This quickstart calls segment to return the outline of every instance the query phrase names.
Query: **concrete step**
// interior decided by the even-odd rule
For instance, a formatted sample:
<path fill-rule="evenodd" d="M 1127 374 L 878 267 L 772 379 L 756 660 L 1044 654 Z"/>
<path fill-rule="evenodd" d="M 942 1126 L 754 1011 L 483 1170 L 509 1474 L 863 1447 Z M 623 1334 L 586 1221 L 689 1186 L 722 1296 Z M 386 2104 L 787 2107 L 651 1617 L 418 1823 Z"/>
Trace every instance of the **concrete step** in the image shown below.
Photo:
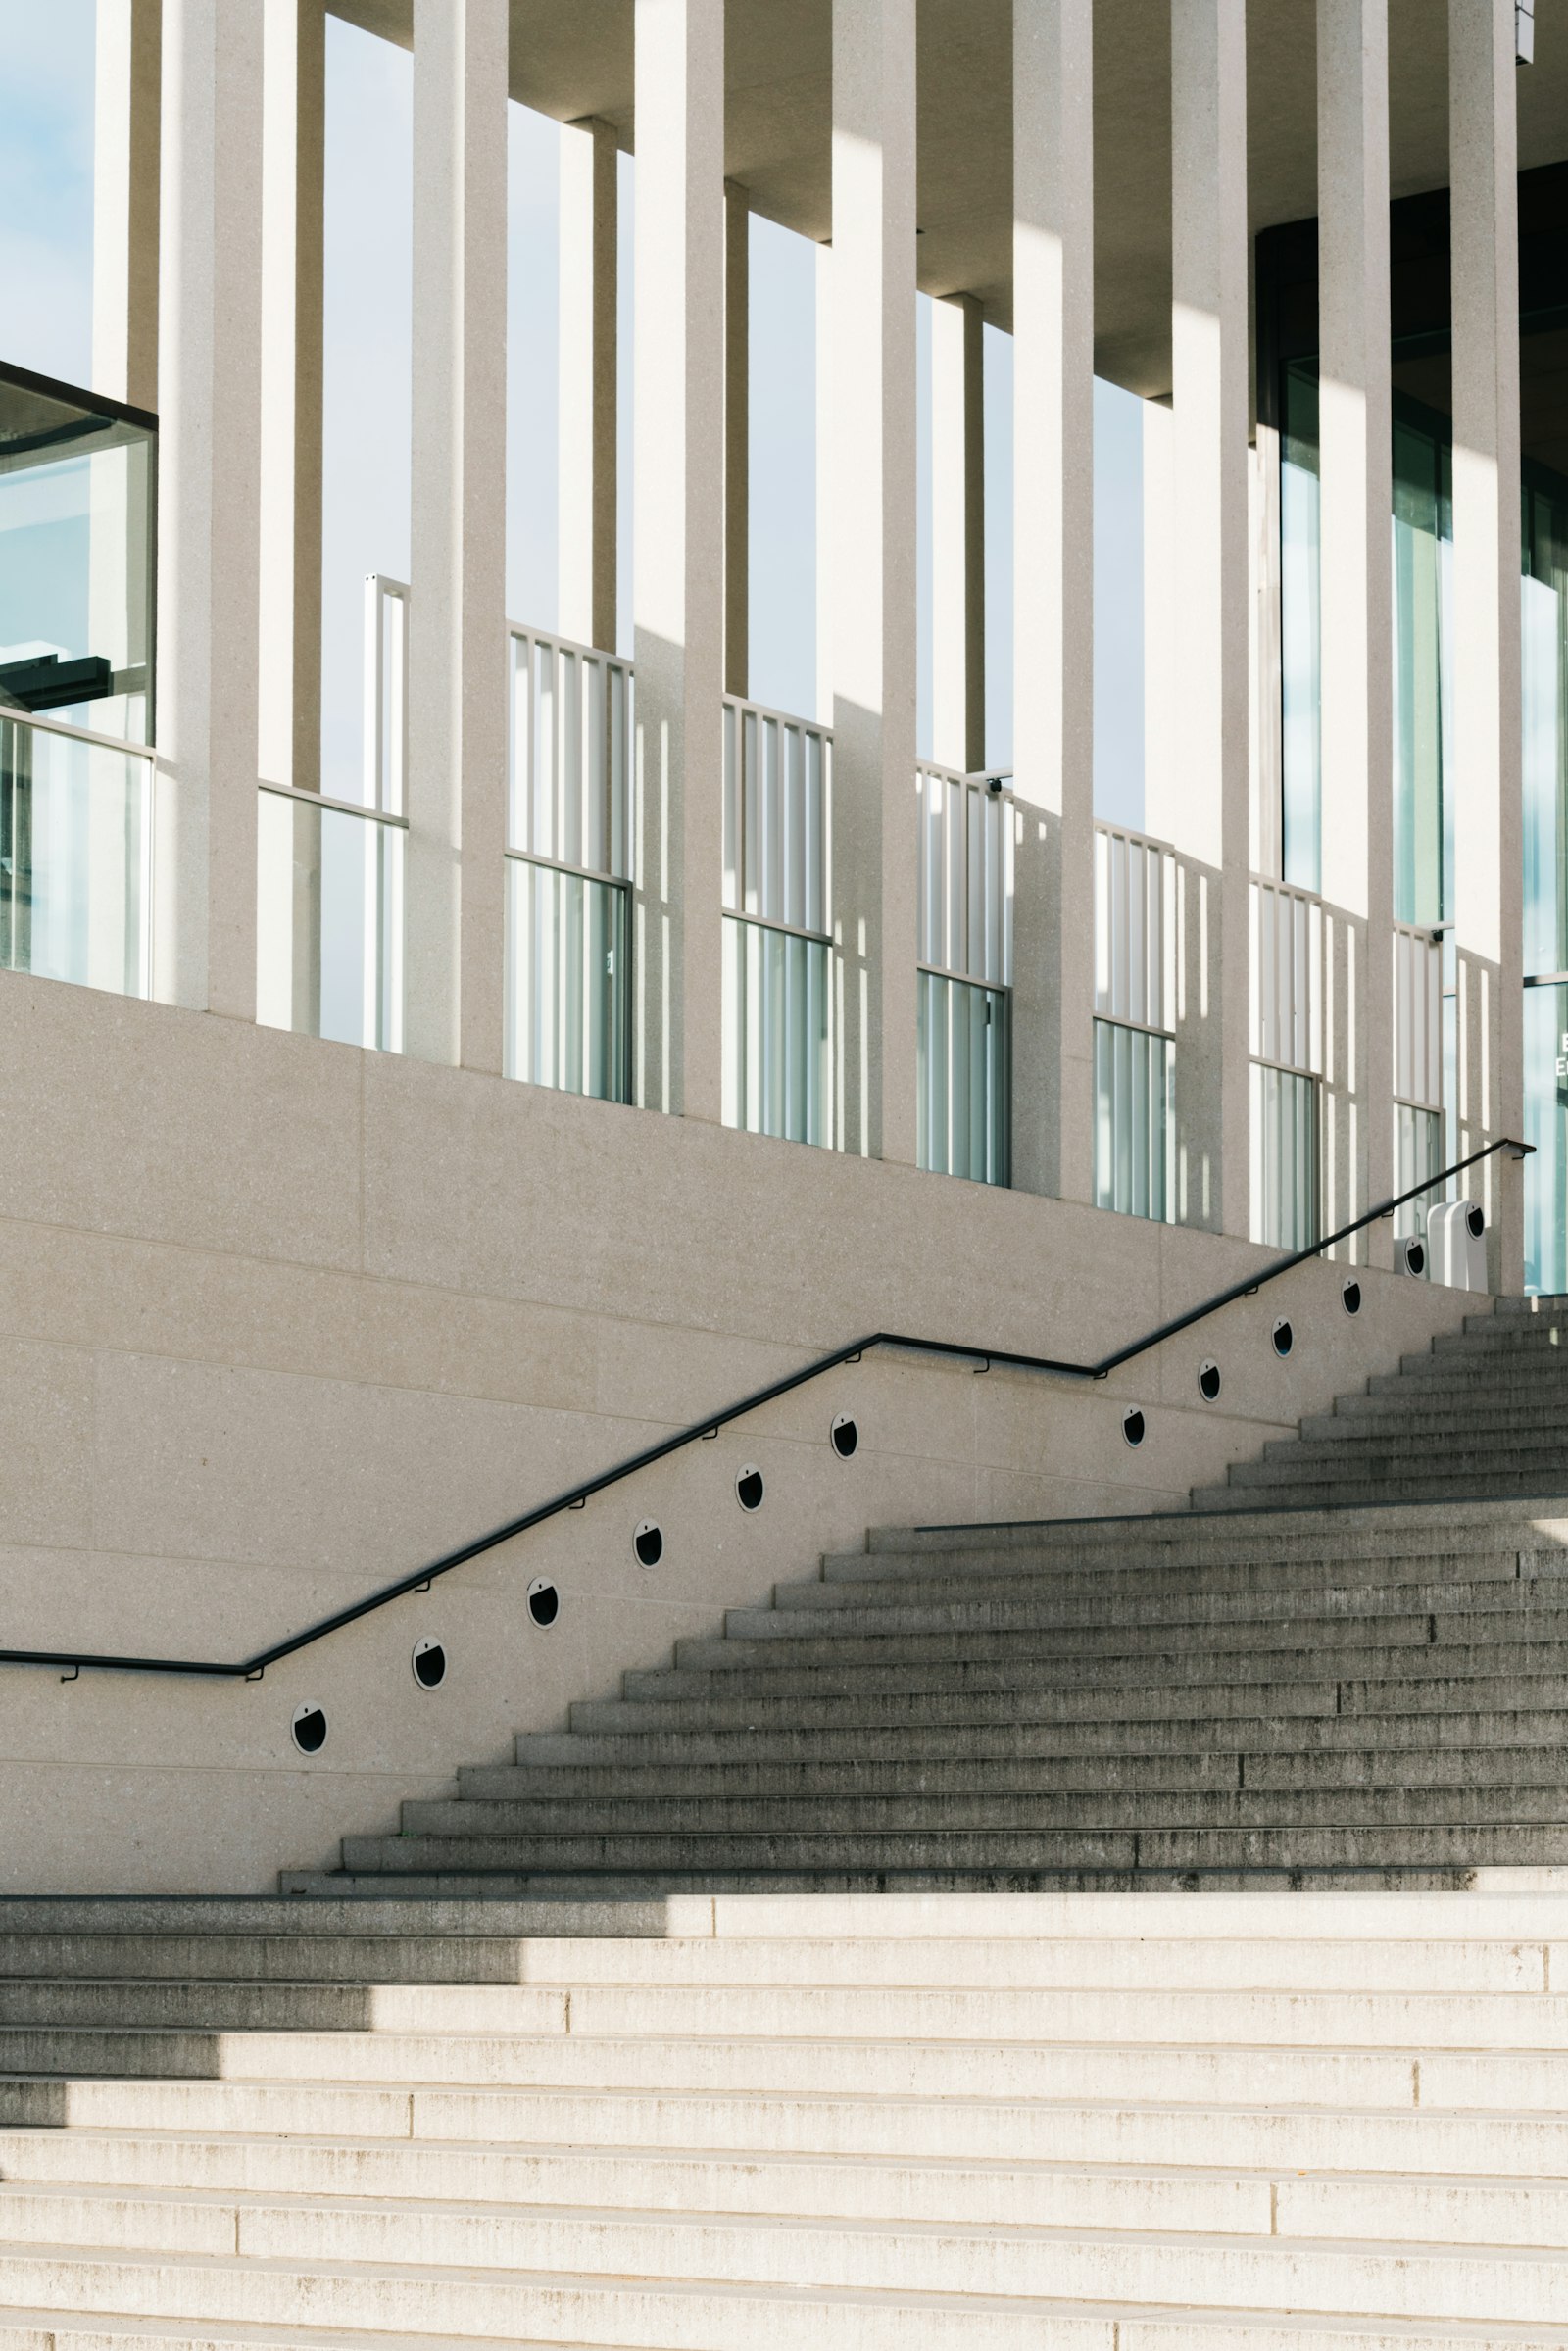
<path fill-rule="evenodd" d="M 870 1527 L 863 1549 L 828 1555 L 828 1573 L 839 1559 L 874 1574 L 878 1560 L 891 1560 L 899 1573 L 905 1561 L 935 1556 L 957 1564 L 979 1553 L 1001 1558 L 1019 1550 L 1091 1562 L 1124 1550 L 1130 1543 L 1150 1556 L 1166 1547 L 1179 1553 L 1224 1545 L 1228 1556 L 1269 1558 L 1315 1546 L 1348 1558 L 1365 1548 L 1491 1547 L 1509 1534 L 1527 1537 L 1544 1511 L 1553 1516 L 1551 1494 L 1484 1498 L 1454 1504 L 1420 1499 L 1396 1505 L 1380 1503 L 1330 1509 L 1319 1505 L 1285 1518 L 1259 1511 L 1252 1523 L 1217 1523 L 1188 1509 L 1073 1519 L 988 1522 L 925 1527 Z M 1568 1539 L 1568 1502 L 1558 1495 L 1554 1514 Z"/>
<path fill-rule="evenodd" d="M 976 1756 L 940 1762 L 895 1761 L 698 1766 L 500 1767 L 470 1770 L 460 1776 L 463 1798 L 529 1805 L 541 1800 L 594 1804 L 623 1799 L 710 1801 L 889 1798 L 916 1793 L 949 1796 L 1059 1794 L 1070 1791 L 1145 1791 L 1259 1788 L 1556 1787 L 1568 1786 L 1568 1731 L 1561 1743 L 1536 1748 L 1454 1747 L 1434 1752 L 1370 1746 L 1327 1754 L 1289 1746 L 1165 1753 L 1065 1754 L 1028 1758 Z M 439 1979 L 411 1970 L 417 1981 Z"/>
<path fill-rule="evenodd" d="M 815 1619 L 803 1612 L 731 1611 L 725 1635 L 677 1641 L 674 1671 L 714 1675 L 840 1664 L 923 1664 L 950 1658 L 1109 1659 L 1167 1653 L 1191 1627 L 1202 1628 L 1216 1653 L 1286 1651 L 1307 1644 L 1325 1657 L 1342 1648 L 1404 1647 L 1434 1641 L 1474 1645 L 1492 1641 L 1568 1642 L 1568 1578 L 1516 1576 L 1484 1586 L 1411 1586 L 1405 1606 L 1392 1606 L 1385 1592 L 1323 1591 L 1294 1603 L 1205 1605 L 1200 1597 L 1183 1614 L 1148 1612 L 1140 1603 L 1105 1601 L 1097 1613 L 1065 1618 L 1060 1611 L 1025 1598 L 948 1608 L 866 1610 L 839 1626 L 831 1612 Z"/>
<path fill-rule="evenodd" d="M 532 1877 L 607 1872 L 616 1875 L 798 1872 L 808 1875 L 842 1871 L 873 1878 L 887 1872 L 1104 1871 L 1240 1869 L 1472 1869 L 1492 1865 L 1568 1864 L 1568 1825 L 1493 1820 L 1476 1825 L 1381 1826 L 1373 1824 L 1263 1828 L 1170 1828 L 902 1832 L 893 1837 L 849 1830 L 819 1836 L 775 1834 L 551 1836 L 476 1838 L 427 1837 L 353 1837 L 343 1839 L 343 1866 L 349 1874 L 436 1877 L 496 1872 Z M 0 2063 L 12 2036 L 0 2033 Z"/>
<path fill-rule="evenodd" d="M 1514 1498 L 1532 1492 L 1530 1479 L 1522 1472 L 1513 1476 L 1478 1471 L 1453 1475 L 1443 1474 L 1407 1475 L 1393 1470 L 1385 1479 L 1360 1476 L 1322 1479 L 1304 1476 L 1266 1490 L 1255 1485 L 1194 1488 L 1192 1499 L 1195 1511 L 1220 1513 L 1235 1509 L 1254 1510 L 1262 1503 L 1292 1511 L 1322 1507 L 1326 1499 L 1339 1507 L 1441 1498 L 1457 1502 L 1486 1498 Z"/>
<path fill-rule="evenodd" d="M 1287 1607 L 1294 1598 L 1311 1606 L 1324 1594 L 1356 1591 L 1382 1596 L 1387 1607 L 1400 1607 L 1410 1590 L 1435 1586 L 1471 1589 L 1518 1580 L 1521 1557 L 1531 1562 L 1528 1572 L 1548 1576 L 1554 1558 L 1568 1576 L 1568 1550 L 1544 1549 L 1539 1533 L 1493 1546 L 1446 1555 L 1424 1544 L 1415 1552 L 1382 1558 L 1329 1555 L 1250 1561 L 1223 1558 L 1217 1546 L 1187 1561 L 1144 1560 L 1129 1551 L 1086 1569 L 1062 1569 L 1047 1557 L 1027 1553 L 1002 1554 L 994 1568 L 966 1559 L 960 1572 L 918 1554 L 893 1575 L 879 1557 L 873 1573 L 852 1578 L 848 1573 L 774 1587 L 770 1616 L 792 1618 L 799 1611 L 826 1617 L 884 1608 L 965 1605 L 1019 1600 L 1059 1609 L 1066 1617 L 1102 1608 L 1170 1609 L 1179 1616 L 1183 1603 L 1197 1598 L 1241 1610 L 1252 1599 L 1267 1607 Z"/>
<path fill-rule="evenodd" d="M 1299 1710 L 1251 1716 L 1059 1721 L 981 1721 L 918 1727 L 893 1722 L 873 1729 L 845 1725 L 786 1729 L 587 1732 L 517 1735 L 518 1764 L 474 1771 L 475 1781 L 542 1768 L 609 1775 L 617 1786 L 622 1767 L 679 1774 L 695 1768 L 728 1777 L 731 1770 L 837 1771 L 842 1764 L 859 1764 L 896 1774 L 901 1787 L 926 1767 L 1008 1759 L 1027 1765 L 1056 1760 L 1076 1766 L 1101 1757 L 1109 1769 L 1119 1759 L 1237 1754 L 1314 1757 L 1349 1752 L 1412 1757 L 1462 1749 L 1499 1751 L 1568 1748 L 1568 1708 L 1519 1706 L 1488 1712 L 1462 1706 L 1434 1715 L 1427 1690 L 1425 1707 L 1405 1713 L 1387 1707 L 1349 1719 Z"/>
<path fill-rule="evenodd" d="M 407 2205 L 394 2212 L 336 2200 L 296 2206 L 270 2200 L 202 2203 L 145 2197 L 117 2204 L 143 2247 L 74 2250 L 73 2239 L 0 2244 L 0 2295 L 47 2305 L 52 2290 L 77 2310 L 115 2305 L 161 2316 L 232 2318 L 240 2286 L 244 2313 L 276 2324 L 295 2318 L 406 2332 L 438 2325 L 455 2331 L 532 2330 L 536 2306 L 573 2276 L 631 2301 L 651 2284 L 692 2293 L 716 2286 L 871 2295 L 906 2303 L 914 2295 L 1108 2305 L 1111 2311 L 1186 2304 L 1248 2313 L 1287 2306 L 1297 2313 L 1554 2325 L 1568 2306 L 1568 2256 L 1536 2247 L 1418 2245 L 1291 2234 L 1270 2238 L 968 2228 L 955 2222 L 888 2227 L 707 2215 L 453 2211 Z M 239 2261 L 221 2259 L 218 2245 L 145 2244 L 155 2233 L 175 2241 L 201 2235 L 209 2212 L 237 2231 Z M 65 2220 L 69 2199 L 43 2197 Z M 650 2329 L 630 2340 L 668 2341 Z"/>
<path fill-rule="evenodd" d="M 1296 1628 L 1296 1640 L 1250 1648 L 1213 1636 L 1200 1647 L 1173 1645 L 1173 1636 L 1141 1647 L 1127 1632 L 1124 1646 L 1081 1654 L 1042 1635 L 1039 1654 L 1006 1635 L 865 1643 L 866 1656 L 856 1655 L 857 1643 L 827 1644 L 822 1658 L 793 1665 L 783 1644 L 767 1644 L 759 1662 L 640 1670 L 624 1675 L 624 1704 L 640 1707 L 706 1705 L 714 1723 L 732 1706 L 836 1700 L 860 1712 L 878 1697 L 938 1698 L 968 1693 L 1059 1694 L 1082 1705 L 1122 1705 L 1137 1691 L 1153 1689 L 1172 1710 L 1209 1692 L 1239 1700 L 1245 1684 L 1319 1683 L 1326 1677 L 1403 1680 L 1554 1676 L 1568 1673 L 1568 1640 L 1532 1639 L 1524 1621 L 1491 1631 L 1510 1631 L 1512 1639 L 1471 1639 L 1464 1619 L 1420 1618 L 1373 1628 L 1395 1638 L 1333 1640 L 1330 1627 Z"/>
<path fill-rule="evenodd" d="M 404 1807 L 398 1841 L 458 1840 L 483 1845 L 521 1838 L 715 1836 L 863 1837 L 982 1832 L 1181 1828 L 1254 1829 L 1525 1822 L 1561 1823 L 1564 1810 L 1562 1783 L 1470 1785 L 1454 1781 L 1434 1786 L 1353 1783 L 1326 1788 L 1274 1787 L 1160 1790 L 1149 1788 L 1010 1791 L 1001 1787 L 956 1795 L 924 1790 L 879 1796 L 849 1792 L 824 1798 L 649 1798 L 632 1789 L 615 1801 L 410 1800 Z M 313 1987 L 323 2025 L 356 2026 L 375 2000 L 377 1987 Z M 64 2007 L 91 2005 L 67 1986 L 22 1986 L 0 1983 L 0 2021 L 35 2009 L 48 1990 L 59 1989 Z M 286 2004 L 295 1986 L 235 1987 L 266 1992 L 253 2020 L 265 2027 L 270 2002 Z M 186 2021 L 164 1995 L 189 1986 L 149 1986 L 173 2023 Z M 236 2026 L 254 2021 L 235 2011 Z"/>
<path fill-rule="evenodd" d="M 1050 1685 L 1038 1676 L 1006 1677 L 1002 1668 L 984 1667 L 953 1689 L 874 1690 L 808 1695 L 729 1695 L 698 1699 L 582 1701 L 571 1708 L 573 1726 L 588 1733 L 859 1730 L 920 1732 L 961 1726 L 1091 1723 L 1104 1728 L 1109 1744 L 1132 1722 L 1251 1720 L 1347 1714 L 1492 1714 L 1544 1709 L 1554 1717 L 1568 1709 L 1568 1673 L 1486 1668 L 1505 1663 L 1492 1643 L 1466 1674 L 1450 1654 L 1442 1673 L 1419 1674 L 1420 1648 L 1397 1651 L 1398 1671 L 1361 1675 L 1348 1658 L 1335 1660 L 1346 1679 L 1127 1683 L 1086 1688 L 1073 1681 Z"/>
<path fill-rule="evenodd" d="M 1519 1492 L 1545 1476 L 1561 1474 L 1568 1459 L 1560 1433 L 1535 1440 L 1532 1432 L 1502 1443 L 1460 1445 L 1448 1439 L 1436 1442 L 1425 1459 L 1407 1445 L 1371 1442 L 1362 1447 L 1349 1438 L 1334 1445 L 1320 1447 L 1294 1442 L 1289 1458 L 1254 1459 L 1231 1465 L 1232 1484 L 1265 1487 L 1313 1482 L 1358 1484 L 1386 1478 L 1403 1483 L 1425 1479 L 1429 1493 L 1431 1471 L 1437 1467 L 1446 1486 L 1461 1480 L 1525 1481 Z"/>

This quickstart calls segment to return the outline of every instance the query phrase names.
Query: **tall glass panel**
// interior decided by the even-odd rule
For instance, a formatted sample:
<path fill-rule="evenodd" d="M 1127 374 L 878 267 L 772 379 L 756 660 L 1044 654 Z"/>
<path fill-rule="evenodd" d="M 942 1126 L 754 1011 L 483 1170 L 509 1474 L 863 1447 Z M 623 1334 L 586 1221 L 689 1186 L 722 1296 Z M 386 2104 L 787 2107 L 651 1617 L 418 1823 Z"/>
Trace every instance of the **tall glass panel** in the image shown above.
<path fill-rule="evenodd" d="M 1565 885 L 1565 857 L 1568 854 L 1568 484 L 1527 472 L 1523 495 L 1524 571 L 1522 582 L 1522 773 L 1524 852 L 1524 968 L 1528 974 L 1568 971 L 1568 889 Z"/>
<path fill-rule="evenodd" d="M 1009 1089 L 1010 1063 L 1007 991 L 972 985 L 924 970 L 918 972 L 917 1162 L 922 1168 L 1004 1186 L 1010 1181 Z"/>
<path fill-rule="evenodd" d="M 1312 1076 L 1254 1061 L 1251 1068 L 1251 1182 L 1252 1239 L 1285 1249 L 1308 1249 L 1318 1238 L 1318 1082 Z"/>
<path fill-rule="evenodd" d="M 1523 1000 L 1524 1027 L 1525 1138 L 1536 1150 L 1523 1163 L 1525 1287 L 1528 1292 L 1549 1295 L 1568 1294 L 1568 985 L 1526 988 Z"/>
<path fill-rule="evenodd" d="M 625 887 L 511 857 L 508 861 L 507 1075 L 601 1100 L 623 1102 L 629 1099 L 626 1021 L 627 892 Z"/>
<path fill-rule="evenodd" d="M 722 1036 L 724 1124 L 797 1142 L 825 1146 L 831 1142 L 828 942 L 727 916 L 723 917 Z"/>
<path fill-rule="evenodd" d="M 1174 1040 L 1109 1021 L 1094 1021 L 1096 1107 L 1095 1163 L 1096 1205 L 1163 1222 L 1170 1214 L 1169 1164 L 1173 1117 Z"/>
<path fill-rule="evenodd" d="M 1321 886 L 1321 720 L 1319 391 L 1316 362 L 1294 363 L 1285 370 L 1284 424 L 1281 440 L 1281 624 L 1283 879 L 1292 886 L 1317 892 Z"/>
<path fill-rule="evenodd" d="M 368 612 L 365 583 L 371 575 L 406 583 L 410 577 L 412 398 L 414 342 L 412 274 L 414 176 L 412 52 L 328 13 L 325 20 L 325 134 L 323 187 L 323 317 L 320 789 L 330 797 L 353 803 L 371 800 L 365 740 Z"/>
<path fill-rule="evenodd" d="M 1396 1102 L 1394 1106 L 1395 1134 L 1395 1194 L 1400 1194 L 1435 1177 L 1443 1166 L 1442 1144 L 1442 1114 L 1439 1110 Z M 1435 1193 L 1404 1203 L 1396 1211 L 1395 1232 L 1398 1239 L 1417 1237 L 1425 1233 L 1427 1211 L 1439 1195 Z"/>
<path fill-rule="evenodd" d="M 150 740 L 156 432 L 149 423 L 13 371 L 0 368 L 0 707 L 49 713 L 65 722 L 138 743 Z"/>
<path fill-rule="evenodd" d="M 405 835 L 401 827 L 265 790 L 259 796 L 258 873 L 258 1020 L 267 1024 L 370 1049 L 400 1051 L 403 1043 L 402 913 Z"/>
<path fill-rule="evenodd" d="M 1396 919 L 1414 924 L 1441 924 L 1451 907 L 1452 781 L 1451 776 L 1452 560 L 1451 431 L 1448 419 L 1409 399 L 1396 397 L 1394 433 L 1394 836 Z"/>
<path fill-rule="evenodd" d="M 149 994 L 149 925 L 152 778 L 149 759 L 0 716 L 0 966 L 137 997 Z"/>

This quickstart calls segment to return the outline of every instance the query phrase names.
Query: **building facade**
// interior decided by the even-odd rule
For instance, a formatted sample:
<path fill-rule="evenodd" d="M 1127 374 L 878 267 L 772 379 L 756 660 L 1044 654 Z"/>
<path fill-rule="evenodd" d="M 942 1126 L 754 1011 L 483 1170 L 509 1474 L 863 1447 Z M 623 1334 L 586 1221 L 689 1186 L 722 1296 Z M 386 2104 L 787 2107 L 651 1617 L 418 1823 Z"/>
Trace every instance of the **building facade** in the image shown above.
<path fill-rule="evenodd" d="M 8 1467 L 0 1531 L 13 1648 L 241 1657 L 862 1331 L 1084 1360 L 1463 1163 L 1311 1272 L 1283 1353 L 1263 1303 L 1227 1308 L 1226 1340 L 1078 1387 L 880 1355 L 650 1473 L 646 1495 L 557 1521 L 250 1682 L 3 1666 L 22 1808 L 1 1859 L 10 1885 L 250 1886 L 419 1789 L 877 1520 L 1155 1509 L 1464 1311 L 1462 1291 L 1410 1277 L 1439 1200 L 1482 1210 L 1489 1287 L 1568 1290 L 1568 18 L 1483 0 L 98 0 L 91 381 L 62 383 L 0 353 L 0 1004 L 13 1117 L 0 1193 Z M 758 218 L 811 247 L 811 708 L 756 699 Z M 408 319 L 352 371 L 340 91 L 360 75 L 363 175 L 403 140 L 412 200 L 368 226 L 365 271 L 395 255 Z M 556 125 L 550 346 L 510 316 L 517 110 Z M 1136 394 L 1138 566 L 1106 574 L 1095 381 Z M 368 489 L 406 518 L 407 569 L 345 565 L 335 516 L 392 416 L 401 462 Z M 512 605 L 508 512 L 525 472 L 554 498 L 552 610 Z M 1140 823 L 1106 806 L 1096 722 L 1117 691 L 1141 701 Z M 529 370 L 553 382 L 549 442 L 516 429 Z M 1001 337 L 1012 398 L 1004 440 L 986 393 Z M 452 1661 L 439 1692 L 408 1669 L 420 1641 Z"/>

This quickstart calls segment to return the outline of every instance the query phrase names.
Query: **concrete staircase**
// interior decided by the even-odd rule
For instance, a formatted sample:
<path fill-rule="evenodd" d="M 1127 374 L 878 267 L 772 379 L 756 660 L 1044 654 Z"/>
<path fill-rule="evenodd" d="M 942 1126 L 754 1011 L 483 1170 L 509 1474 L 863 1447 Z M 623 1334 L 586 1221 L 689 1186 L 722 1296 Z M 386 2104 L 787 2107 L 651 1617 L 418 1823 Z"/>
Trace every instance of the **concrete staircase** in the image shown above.
<path fill-rule="evenodd" d="M 748 2351 L 1568 2351 L 1568 1460 L 1556 1302 L 1484 1318 L 1173 1518 L 884 1534 L 624 1688 L 406 1814 L 402 1836 L 348 1838 L 343 1872 L 292 1877 L 289 1900 L 0 1902 L 0 2351 L 238 2351 L 241 2346 Z"/>
<path fill-rule="evenodd" d="M 722 1635 L 680 1641 L 673 1665 L 626 1673 L 621 1697 L 573 1705 L 568 1732 L 518 1737 L 514 1763 L 463 1770 L 452 1798 L 405 1803 L 399 1832 L 345 1838 L 341 1872 L 290 1874 L 284 1891 L 470 1896 L 756 1888 L 976 1890 L 1259 1882 L 1259 1873 L 1324 1886 L 1462 1886 L 1477 1866 L 1568 1864 L 1568 1348 L 1557 1301 L 1514 1301 L 1341 1403 L 1179 1515 L 872 1534 L 868 1550 L 826 1560 L 817 1578 L 776 1588 L 771 1606 L 729 1610 Z"/>

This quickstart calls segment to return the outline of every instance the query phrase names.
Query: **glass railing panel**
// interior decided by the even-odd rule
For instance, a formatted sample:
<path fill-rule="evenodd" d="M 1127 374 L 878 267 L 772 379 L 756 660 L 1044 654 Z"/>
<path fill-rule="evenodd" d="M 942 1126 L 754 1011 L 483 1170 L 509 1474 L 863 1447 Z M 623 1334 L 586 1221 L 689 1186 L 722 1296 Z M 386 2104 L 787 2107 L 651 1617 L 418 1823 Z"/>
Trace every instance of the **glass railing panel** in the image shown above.
<path fill-rule="evenodd" d="M 0 366 L 0 709 L 46 713 L 81 729 L 138 744 L 151 740 L 156 420 L 83 391 Z"/>
<path fill-rule="evenodd" d="M 1157 1221 L 1168 1221 L 1172 1215 L 1170 1174 L 1174 1113 L 1174 1041 L 1168 1036 L 1099 1018 L 1093 1023 L 1096 1104 L 1095 1151 L 1095 1198 L 1098 1206 Z"/>
<path fill-rule="evenodd" d="M 264 787 L 259 796 L 258 875 L 258 1018 L 261 1023 L 369 1049 L 403 1050 L 403 911 L 405 830 L 403 823 L 306 796 Z"/>
<path fill-rule="evenodd" d="M 529 1082 L 615 1102 L 629 1100 L 628 1015 L 629 891 L 626 885 L 515 857 L 507 857 L 508 936 L 506 1074 Z"/>
<path fill-rule="evenodd" d="M 728 1126 L 811 1145 L 828 1146 L 832 1139 L 828 941 L 725 915 L 722 919 L 723 943 L 722 1007 L 723 1121 Z"/>
<path fill-rule="evenodd" d="M 1558 983 L 1525 988 L 1523 995 L 1524 1050 L 1524 1140 L 1535 1148 L 1523 1164 L 1525 1291 L 1553 1296 L 1568 1293 L 1568 985 Z"/>
<path fill-rule="evenodd" d="M 1319 1236 L 1319 1082 L 1314 1076 L 1254 1061 L 1250 1071 L 1251 1239 L 1284 1249 L 1309 1249 Z"/>
<path fill-rule="evenodd" d="M 115 745 L 0 714 L 0 966 L 140 998 L 149 995 L 153 768 L 149 757 Z"/>
<path fill-rule="evenodd" d="M 917 972 L 917 1162 L 922 1168 L 1005 1187 L 1010 1180 L 1010 1052 L 1008 993 L 923 970 Z"/>

